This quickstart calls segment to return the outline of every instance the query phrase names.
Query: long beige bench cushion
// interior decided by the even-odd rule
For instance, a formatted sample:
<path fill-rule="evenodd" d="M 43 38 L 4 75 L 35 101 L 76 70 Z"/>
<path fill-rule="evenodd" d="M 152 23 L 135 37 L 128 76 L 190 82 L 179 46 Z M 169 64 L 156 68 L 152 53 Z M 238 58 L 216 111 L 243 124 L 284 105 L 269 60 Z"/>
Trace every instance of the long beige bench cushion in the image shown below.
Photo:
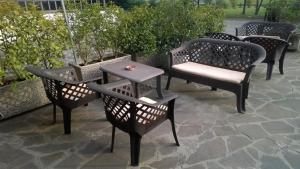
<path fill-rule="evenodd" d="M 197 63 L 191 62 L 187 62 L 181 64 L 173 65 L 172 68 L 176 70 L 182 71 L 193 74 L 218 80 L 225 81 L 238 84 L 242 82 L 245 77 L 246 73 L 242 72 L 225 69 L 211 66 Z"/>

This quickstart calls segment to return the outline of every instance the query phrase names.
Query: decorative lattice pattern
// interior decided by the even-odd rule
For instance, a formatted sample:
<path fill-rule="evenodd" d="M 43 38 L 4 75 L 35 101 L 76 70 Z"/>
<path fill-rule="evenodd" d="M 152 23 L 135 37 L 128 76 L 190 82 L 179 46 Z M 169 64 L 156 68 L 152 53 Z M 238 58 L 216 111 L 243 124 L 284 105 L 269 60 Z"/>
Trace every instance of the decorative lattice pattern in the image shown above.
<path fill-rule="evenodd" d="M 190 59 L 189 53 L 187 49 L 182 49 L 182 50 L 170 52 L 172 53 L 173 63 L 174 64 L 179 64 L 184 63 L 189 61 Z"/>
<path fill-rule="evenodd" d="M 296 29 L 295 25 L 287 23 L 273 22 L 248 22 L 242 26 L 238 33 L 238 36 L 243 36 L 258 35 L 275 36 L 279 36 L 281 39 L 288 40 L 293 31 Z"/>
<path fill-rule="evenodd" d="M 185 47 L 181 47 L 184 52 L 189 54 L 188 55 L 184 55 L 182 60 L 185 60 L 187 58 L 192 62 L 223 68 L 228 69 L 239 71 L 246 71 L 252 64 L 254 62 L 258 59 L 258 55 L 254 49 L 250 46 L 242 42 L 236 42 L 220 40 L 198 39 L 192 41 L 187 45 Z M 173 58 L 179 58 L 179 53 L 182 51 L 178 51 L 178 53 L 173 53 Z"/>
<path fill-rule="evenodd" d="M 66 68 L 49 70 L 46 71 L 47 74 L 54 76 L 58 76 L 61 80 L 54 79 L 44 76 L 41 77 L 43 81 L 46 92 L 47 95 L 50 100 L 55 103 L 62 103 L 62 100 L 64 100 L 64 104 L 68 104 L 65 106 L 72 105 L 72 103 L 77 102 L 90 96 L 95 96 L 96 94 L 95 92 L 89 89 L 85 83 L 76 83 L 72 84 L 66 82 L 76 82 L 77 80 L 77 76 L 73 68 L 69 67 Z"/>
<path fill-rule="evenodd" d="M 151 106 L 147 104 L 143 104 L 138 102 L 131 102 L 127 100 L 116 97 L 110 95 L 104 94 L 103 98 L 106 114 L 109 120 L 113 121 L 113 125 L 114 124 L 123 129 L 127 130 L 130 124 L 137 127 L 148 128 L 153 123 L 158 120 L 166 118 L 168 110 L 168 106 L 163 104 L 156 106 Z M 123 95 L 127 97 L 133 97 L 134 95 L 132 89 L 131 84 L 113 88 L 111 90 L 116 93 Z"/>
<path fill-rule="evenodd" d="M 276 61 L 274 60 L 279 58 L 282 54 L 282 53 L 284 50 L 288 45 L 288 44 L 286 41 L 278 39 L 273 38 L 259 37 L 248 37 L 243 40 L 246 41 L 257 44 L 263 47 L 266 51 L 266 57 L 264 61 L 265 62 Z"/>
<path fill-rule="evenodd" d="M 235 41 L 239 41 L 241 40 L 237 37 L 229 34 L 223 33 L 209 33 L 208 32 L 207 37 L 214 39 L 226 40 Z"/>

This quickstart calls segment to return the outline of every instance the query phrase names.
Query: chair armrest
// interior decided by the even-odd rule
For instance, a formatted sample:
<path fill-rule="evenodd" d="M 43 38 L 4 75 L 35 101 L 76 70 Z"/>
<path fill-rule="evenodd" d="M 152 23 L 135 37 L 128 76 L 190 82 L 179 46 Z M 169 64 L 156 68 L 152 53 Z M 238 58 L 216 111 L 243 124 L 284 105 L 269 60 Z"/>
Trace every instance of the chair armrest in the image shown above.
<path fill-rule="evenodd" d="M 253 71 L 254 71 L 255 67 L 255 65 L 251 65 L 246 71 L 246 73 L 245 71 L 246 75 L 244 79 L 244 82 L 249 82 Z"/>
<path fill-rule="evenodd" d="M 57 76 L 53 75 L 55 74 L 50 73 L 51 71 L 66 70 L 66 71 L 69 70 L 73 69 L 71 67 L 67 67 L 54 70 L 48 69 L 50 70 L 43 69 L 39 69 L 41 68 L 31 66 L 27 66 L 26 69 L 26 70 L 35 75 L 41 77 L 45 77 L 45 78 L 54 80 L 71 84 L 72 85 L 76 85 L 84 83 L 86 83 L 97 80 L 99 79 L 90 79 L 83 81 L 72 80 L 68 80 L 68 79 Z"/>
<path fill-rule="evenodd" d="M 186 43 L 185 45 L 184 43 L 181 47 L 174 49 L 170 51 L 171 55 L 170 53 L 170 67 L 172 67 L 174 65 L 184 63 L 189 61 L 190 60 L 189 57 L 189 53 L 187 47 Z"/>

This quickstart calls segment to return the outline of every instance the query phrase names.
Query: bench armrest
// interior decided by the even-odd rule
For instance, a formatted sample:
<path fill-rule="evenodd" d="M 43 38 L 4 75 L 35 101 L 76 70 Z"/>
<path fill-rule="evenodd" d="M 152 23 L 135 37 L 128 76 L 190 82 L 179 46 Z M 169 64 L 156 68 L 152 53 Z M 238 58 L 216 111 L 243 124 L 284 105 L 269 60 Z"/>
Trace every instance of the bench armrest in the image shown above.
<path fill-rule="evenodd" d="M 189 53 L 186 45 L 184 43 L 181 47 L 171 50 L 170 55 L 170 68 L 174 65 L 184 63 L 189 61 L 190 59 Z"/>
<path fill-rule="evenodd" d="M 237 27 L 235 28 L 236 32 L 236 36 L 245 36 L 246 35 L 246 31 L 242 28 L 244 27 Z"/>

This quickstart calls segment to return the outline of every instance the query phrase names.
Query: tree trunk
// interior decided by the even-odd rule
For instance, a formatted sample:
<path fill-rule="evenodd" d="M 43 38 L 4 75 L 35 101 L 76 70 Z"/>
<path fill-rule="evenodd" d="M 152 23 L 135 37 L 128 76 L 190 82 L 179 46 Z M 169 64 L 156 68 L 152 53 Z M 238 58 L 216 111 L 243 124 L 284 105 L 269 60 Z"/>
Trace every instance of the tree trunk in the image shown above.
<path fill-rule="evenodd" d="M 259 15 L 258 14 L 263 2 L 263 0 L 261 0 L 259 3 L 259 0 L 257 0 L 256 8 L 255 13 L 255 15 Z"/>
<path fill-rule="evenodd" d="M 244 0 L 243 9 L 242 15 L 243 14 L 245 14 L 246 10 L 247 0 Z"/>

